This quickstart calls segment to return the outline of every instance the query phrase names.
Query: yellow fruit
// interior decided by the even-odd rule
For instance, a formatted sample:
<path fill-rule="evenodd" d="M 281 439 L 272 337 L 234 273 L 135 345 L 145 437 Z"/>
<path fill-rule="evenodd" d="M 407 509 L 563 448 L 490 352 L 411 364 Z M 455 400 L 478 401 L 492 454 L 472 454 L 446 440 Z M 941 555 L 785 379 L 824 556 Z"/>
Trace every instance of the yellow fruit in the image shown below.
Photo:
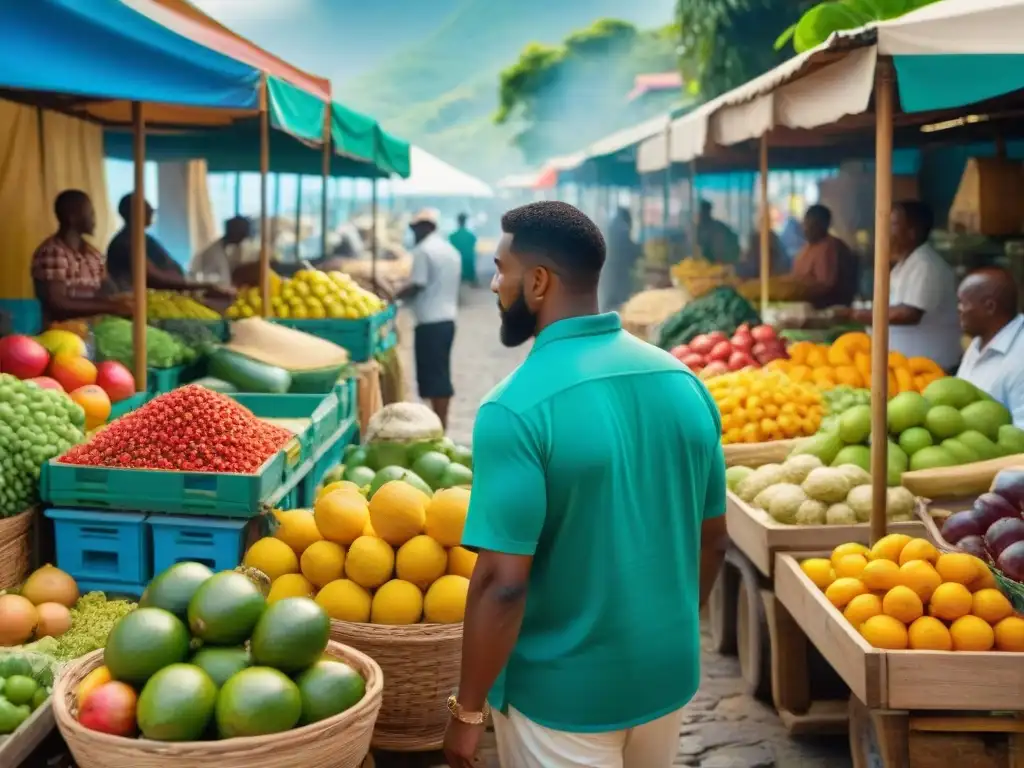
<path fill-rule="evenodd" d="M 426 506 L 425 532 L 444 547 L 453 547 L 461 544 L 463 530 L 468 510 L 471 492 L 463 488 L 451 488 L 438 491 Z"/>
<path fill-rule="evenodd" d="M 376 533 L 373 528 L 371 523 L 368 519 L 362 533 L 363 536 L 377 537 Z"/>
<path fill-rule="evenodd" d="M 425 521 L 426 496 L 421 492 L 401 480 L 387 482 L 381 486 L 373 496 L 369 504 L 370 522 L 379 537 L 393 546 L 400 546 L 413 537 L 422 533 Z"/>
<path fill-rule="evenodd" d="M 94 669 L 85 676 L 79 684 L 77 690 L 77 700 L 79 708 L 81 708 L 86 698 L 98 687 L 111 681 L 112 677 L 109 669 L 105 666 L 101 666 Z"/>
<path fill-rule="evenodd" d="M 937 587 L 942 583 L 942 579 L 931 564 L 924 560 L 910 560 L 900 566 L 899 583 L 910 588 L 916 592 L 923 602 L 927 602 Z"/>
<path fill-rule="evenodd" d="M 979 558 L 974 558 L 979 570 L 980 576 L 968 586 L 973 593 L 984 589 L 998 589 L 998 585 L 993 575 L 991 570 L 986 563 Z"/>
<path fill-rule="evenodd" d="M 1012 616 L 1003 619 L 994 626 L 995 647 L 1000 651 L 1017 652 L 1024 652 L 1024 618 Z"/>
<path fill-rule="evenodd" d="M 867 593 L 868 589 L 860 579 L 847 577 L 845 578 L 838 578 L 834 581 L 826 588 L 825 593 L 826 598 L 839 610 L 843 610 L 850 601 L 856 596 Z"/>
<path fill-rule="evenodd" d="M 457 575 L 470 579 L 476 564 L 478 555 L 460 546 L 456 546 L 451 548 L 448 552 L 448 566 L 447 573 L 450 575 Z"/>
<path fill-rule="evenodd" d="M 395 568 L 398 579 L 405 580 L 424 590 L 445 573 L 447 566 L 447 553 L 440 544 L 428 535 L 420 535 L 412 538 L 399 548 L 396 555 Z"/>
<path fill-rule="evenodd" d="M 974 592 L 970 613 L 990 624 L 994 625 L 1013 614 L 1013 606 L 999 589 L 987 588 Z"/>
<path fill-rule="evenodd" d="M 887 559 L 875 559 L 868 563 L 860 575 L 861 579 L 870 590 L 875 591 L 886 592 L 899 584 L 899 567 L 894 560 Z"/>
<path fill-rule="evenodd" d="M 361 536 L 354 541 L 348 551 L 344 568 L 346 576 L 358 584 L 368 589 L 376 588 L 390 580 L 393 572 L 395 559 L 394 552 L 387 542 L 379 538 Z"/>
<path fill-rule="evenodd" d="M 862 554 L 849 554 L 839 558 L 835 566 L 835 573 L 838 578 L 848 577 L 859 578 L 867 565 L 867 559 Z"/>
<path fill-rule="evenodd" d="M 898 562 L 902 566 L 910 561 L 923 560 L 933 564 L 937 561 L 939 554 L 933 544 L 925 539 L 919 538 L 909 540 L 901 550 Z"/>
<path fill-rule="evenodd" d="M 882 613 L 882 601 L 877 595 L 871 594 L 863 594 L 855 597 L 851 600 L 844 611 L 844 616 L 850 623 L 855 628 L 859 629 L 862 624 L 872 617 Z"/>
<path fill-rule="evenodd" d="M 323 537 L 329 541 L 348 546 L 361 535 L 369 518 L 369 507 L 365 498 L 356 491 L 341 488 L 323 496 L 316 503 L 314 509 L 314 518 L 318 529 Z"/>
<path fill-rule="evenodd" d="M 952 639 L 949 631 L 940 620 L 931 616 L 922 616 L 914 621 L 908 629 L 909 649 L 919 650 L 952 651 Z"/>
<path fill-rule="evenodd" d="M 371 622 L 375 624 L 392 625 L 405 625 L 418 623 L 422 617 L 424 600 L 422 592 L 415 584 L 399 579 L 392 579 L 379 588 L 373 597 L 371 612 Z"/>
<path fill-rule="evenodd" d="M 978 566 L 979 560 L 972 555 L 964 553 L 942 553 L 939 557 L 935 565 L 936 570 L 944 582 L 955 582 L 967 586 L 971 585 L 975 581 L 980 578 L 981 574 Z"/>
<path fill-rule="evenodd" d="M 323 538 L 318 529 L 312 513 L 308 510 L 295 509 L 284 511 L 275 511 L 278 527 L 274 534 L 276 538 L 287 544 L 297 555 L 301 555 L 310 544 Z"/>
<path fill-rule="evenodd" d="M 331 619 L 343 621 L 368 623 L 371 613 L 371 597 L 369 592 L 357 583 L 348 579 L 339 579 L 324 586 L 316 596 L 315 601 L 321 606 Z"/>
<path fill-rule="evenodd" d="M 947 621 L 953 621 L 971 612 L 972 596 L 965 585 L 955 582 L 947 582 L 939 585 L 934 591 L 929 602 L 929 611 L 932 616 Z"/>
<path fill-rule="evenodd" d="M 286 543 L 277 538 L 266 537 L 255 542 L 246 553 L 243 559 L 243 566 L 254 568 L 264 573 L 273 582 L 281 576 L 299 572 L 299 560 L 294 550 Z"/>
<path fill-rule="evenodd" d="M 426 623 L 439 623 L 444 624 L 459 623 L 463 621 L 469 585 L 469 580 L 461 576 L 453 575 L 445 575 L 437 580 L 428 590 L 424 602 L 424 614 Z"/>
<path fill-rule="evenodd" d="M 989 651 L 994 645 L 995 637 L 993 628 L 984 620 L 976 616 L 966 615 L 953 622 L 950 628 L 954 651 Z"/>
<path fill-rule="evenodd" d="M 317 502 L 321 498 L 337 490 L 349 490 L 360 494 L 360 488 L 354 483 L 350 481 L 336 481 L 326 485 L 317 492 L 316 498 Z"/>
<path fill-rule="evenodd" d="M 884 614 L 894 618 L 906 624 L 910 624 L 923 615 L 923 602 L 916 592 L 907 586 L 899 585 L 889 590 L 882 599 L 882 609 Z"/>
<path fill-rule="evenodd" d="M 272 583 L 267 598 L 269 604 L 285 598 L 294 597 L 312 597 L 316 591 L 314 586 L 304 575 L 297 573 L 291 573 L 280 576 Z"/>
<path fill-rule="evenodd" d="M 900 650 L 908 647 L 908 631 L 906 626 L 900 621 L 886 614 L 882 614 L 870 618 L 861 626 L 860 631 L 863 637 L 874 647 L 889 650 Z"/>
<path fill-rule="evenodd" d="M 907 543 L 911 541 L 911 537 L 905 534 L 899 533 L 893 533 L 885 536 L 877 541 L 872 547 L 869 554 L 869 560 L 886 560 L 898 563 L 900 554 Z"/>
<path fill-rule="evenodd" d="M 337 543 L 325 540 L 314 543 L 307 548 L 300 560 L 301 573 L 316 587 L 322 587 L 331 582 L 341 578 L 344 572 L 345 550 Z"/>
<path fill-rule="evenodd" d="M 833 570 L 830 560 L 823 558 L 811 558 L 801 562 L 801 568 L 808 577 L 819 589 L 824 590 L 836 579 L 836 574 Z"/>
<path fill-rule="evenodd" d="M 867 547 L 858 543 L 848 543 L 837 546 L 831 554 L 831 561 L 834 567 L 843 556 L 851 554 L 859 554 L 866 557 L 869 552 Z"/>

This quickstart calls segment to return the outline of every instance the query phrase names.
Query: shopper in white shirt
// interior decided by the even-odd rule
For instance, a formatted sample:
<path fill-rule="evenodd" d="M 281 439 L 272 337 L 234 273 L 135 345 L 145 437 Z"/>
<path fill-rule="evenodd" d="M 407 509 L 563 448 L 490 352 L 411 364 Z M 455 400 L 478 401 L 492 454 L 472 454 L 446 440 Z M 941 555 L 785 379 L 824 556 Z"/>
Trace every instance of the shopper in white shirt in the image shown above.
<path fill-rule="evenodd" d="M 191 278 L 226 286 L 231 285 L 234 270 L 243 263 L 242 248 L 243 244 L 251 235 L 251 224 L 248 218 L 236 216 L 225 222 L 225 234 L 201 252 L 193 257 L 189 271 Z"/>
<path fill-rule="evenodd" d="M 1019 312 L 1018 293 L 1013 277 L 1004 269 L 986 268 L 972 273 L 961 283 L 958 294 L 960 319 L 963 331 L 973 339 L 965 354 L 957 375 L 970 382 L 1002 404 L 1011 411 L 1015 426 L 1024 427 L 1024 317 Z"/>
<path fill-rule="evenodd" d="M 449 404 L 454 391 L 451 379 L 450 361 L 455 329 L 461 273 L 461 257 L 457 250 L 437 232 L 439 217 L 437 210 L 427 209 L 415 215 L 409 223 L 416 243 L 412 253 L 413 261 L 410 283 L 398 293 L 397 298 L 408 301 L 414 314 L 415 324 L 414 348 L 418 390 L 421 398 L 428 401 L 446 428 Z"/>
<path fill-rule="evenodd" d="M 952 269 L 931 246 L 928 241 L 933 227 L 933 216 L 930 208 L 922 201 L 905 201 L 894 204 L 891 216 L 889 319 L 889 346 L 891 351 L 897 351 L 908 357 L 923 357 L 931 359 L 946 371 L 953 372 L 961 358 L 960 326 L 957 308 L 957 281 Z M 871 310 L 856 310 L 849 315 L 855 322 L 870 324 L 872 316 Z"/>

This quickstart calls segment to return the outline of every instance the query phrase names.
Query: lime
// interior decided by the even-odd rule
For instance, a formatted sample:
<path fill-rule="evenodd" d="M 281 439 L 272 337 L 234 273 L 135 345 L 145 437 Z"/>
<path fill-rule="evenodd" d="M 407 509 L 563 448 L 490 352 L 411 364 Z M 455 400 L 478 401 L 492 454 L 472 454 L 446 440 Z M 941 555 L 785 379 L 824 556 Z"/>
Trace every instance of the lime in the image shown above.
<path fill-rule="evenodd" d="M 35 694 L 38 687 L 37 683 L 30 677 L 22 675 L 15 675 L 7 678 L 4 690 L 4 695 L 10 703 L 16 705 L 29 704 Z"/>

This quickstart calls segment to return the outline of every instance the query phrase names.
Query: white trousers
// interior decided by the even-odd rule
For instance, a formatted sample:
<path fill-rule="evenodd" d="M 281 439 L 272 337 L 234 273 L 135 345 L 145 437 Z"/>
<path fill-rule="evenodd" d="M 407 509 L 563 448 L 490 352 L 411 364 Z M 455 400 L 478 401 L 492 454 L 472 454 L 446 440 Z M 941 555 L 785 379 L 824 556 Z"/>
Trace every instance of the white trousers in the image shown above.
<path fill-rule="evenodd" d="M 530 720 L 510 706 L 508 716 L 494 711 L 493 718 L 500 768 L 671 768 L 679 748 L 679 735 L 683 714 L 681 709 L 655 720 L 633 728 L 605 733 L 574 733 L 552 730 Z"/>

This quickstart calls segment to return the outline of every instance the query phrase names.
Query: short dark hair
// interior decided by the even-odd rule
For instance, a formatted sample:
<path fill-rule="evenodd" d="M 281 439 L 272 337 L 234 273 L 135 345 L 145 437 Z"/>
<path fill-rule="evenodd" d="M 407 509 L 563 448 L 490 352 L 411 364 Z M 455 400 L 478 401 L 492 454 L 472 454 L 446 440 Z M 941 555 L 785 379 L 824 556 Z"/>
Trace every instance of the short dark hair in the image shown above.
<path fill-rule="evenodd" d="M 132 215 L 132 209 L 134 194 L 130 192 L 123 196 L 120 201 L 118 207 L 118 213 L 126 223 L 130 223 Z M 151 208 L 150 204 L 146 200 L 145 205 L 146 208 Z"/>
<path fill-rule="evenodd" d="M 76 207 L 90 201 L 87 193 L 78 189 L 68 189 L 61 192 L 56 196 L 54 204 L 54 212 L 58 222 L 65 223 L 72 215 Z"/>
<path fill-rule="evenodd" d="M 905 200 L 894 203 L 894 208 L 900 210 L 908 222 L 924 241 L 929 237 L 934 227 L 934 215 L 931 207 L 925 202 L 918 200 Z"/>
<path fill-rule="evenodd" d="M 831 210 L 827 207 L 821 204 L 813 204 L 806 209 L 805 217 L 817 219 L 827 228 L 831 226 L 832 216 Z"/>
<path fill-rule="evenodd" d="M 457 217 L 457 221 L 460 225 L 464 225 L 468 220 L 468 215 L 465 213 L 459 213 Z"/>
<path fill-rule="evenodd" d="M 534 255 L 550 262 L 571 287 L 590 289 L 596 285 L 606 254 L 606 245 L 600 229 L 580 209 L 560 201 L 539 201 L 510 210 L 503 215 L 501 221 L 502 231 L 511 236 L 511 250 L 517 253 Z"/>

